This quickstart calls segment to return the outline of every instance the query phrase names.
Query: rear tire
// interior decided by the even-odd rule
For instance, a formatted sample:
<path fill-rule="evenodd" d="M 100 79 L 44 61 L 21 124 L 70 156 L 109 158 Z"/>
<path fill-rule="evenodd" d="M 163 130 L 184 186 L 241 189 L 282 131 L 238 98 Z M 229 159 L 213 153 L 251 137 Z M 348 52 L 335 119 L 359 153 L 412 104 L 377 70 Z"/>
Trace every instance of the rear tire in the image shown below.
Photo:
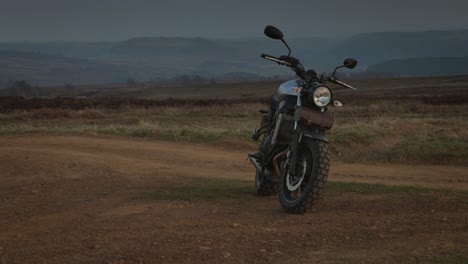
<path fill-rule="evenodd" d="M 267 177 L 270 175 L 266 175 L 262 172 L 257 169 L 256 171 L 255 180 L 255 191 L 257 195 L 266 196 L 274 195 L 278 193 L 278 182 L 271 178 L 273 177 Z"/>
<path fill-rule="evenodd" d="M 328 143 L 306 138 L 300 145 L 298 149 L 297 169 L 296 176 L 290 176 L 288 172 L 289 170 L 289 160 L 285 160 L 281 170 L 281 175 L 279 185 L 279 194 L 280 202 L 284 210 L 289 213 L 300 214 L 304 213 L 313 206 L 320 197 L 323 189 L 328 177 L 330 157 L 328 147 Z"/>

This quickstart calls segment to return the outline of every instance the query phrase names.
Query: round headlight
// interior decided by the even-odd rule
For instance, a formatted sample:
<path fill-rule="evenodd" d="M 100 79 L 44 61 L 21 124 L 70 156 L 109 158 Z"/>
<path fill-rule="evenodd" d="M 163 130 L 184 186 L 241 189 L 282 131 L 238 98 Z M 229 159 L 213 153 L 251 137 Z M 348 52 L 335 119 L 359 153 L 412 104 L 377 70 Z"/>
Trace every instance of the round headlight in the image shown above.
<path fill-rule="evenodd" d="M 324 107 L 328 105 L 330 103 L 331 99 L 331 92 L 329 88 L 324 86 L 319 86 L 321 87 L 316 88 L 313 94 L 313 102 L 319 107 Z"/>

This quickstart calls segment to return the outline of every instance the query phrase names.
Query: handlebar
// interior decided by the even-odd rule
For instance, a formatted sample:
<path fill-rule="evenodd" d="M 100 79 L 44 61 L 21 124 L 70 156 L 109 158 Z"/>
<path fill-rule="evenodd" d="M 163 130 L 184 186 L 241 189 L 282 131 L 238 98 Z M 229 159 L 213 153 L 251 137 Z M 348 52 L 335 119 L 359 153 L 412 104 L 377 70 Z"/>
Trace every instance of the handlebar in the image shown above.
<path fill-rule="evenodd" d="M 286 61 L 282 60 L 279 58 L 269 55 L 265 54 L 261 54 L 261 57 L 265 59 L 273 61 L 278 63 L 284 65 L 291 67 L 292 66 L 291 63 L 290 63 Z"/>
<path fill-rule="evenodd" d="M 309 82 L 309 80 L 306 74 L 305 75 L 305 70 L 299 60 L 293 57 L 287 56 L 281 56 L 280 58 L 265 54 L 261 54 L 262 58 L 276 62 L 281 65 L 284 65 L 290 67 L 299 77 L 303 79 L 307 82 Z"/>
<path fill-rule="evenodd" d="M 306 72 L 299 60 L 293 57 L 285 56 L 281 56 L 280 58 L 273 56 L 265 54 L 261 54 L 261 57 L 268 60 L 276 62 L 281 65 L 284 65 L 292 68 L 292 69 L 297 75 L 303 79 L 308 83 L 317 78 L 311 78 Z M 333 75 L 329 77 L 325 77 L 326 79 L 327 80 L 331 82 L 353 90 L 357 90 L 356 88 L 337 79 L 336 78 L 333 72 Z M 287 59 L 288 61 L 284 60 Z"/>
<path fill-rule="evenodd" d="M 346 88 L 352 89 L 353 90 L 357 90 L 356 88 L 337 79 L 333 76 L 334 77 L 329 77 L 328 80 L 333 83 L 340 85 Z"/>

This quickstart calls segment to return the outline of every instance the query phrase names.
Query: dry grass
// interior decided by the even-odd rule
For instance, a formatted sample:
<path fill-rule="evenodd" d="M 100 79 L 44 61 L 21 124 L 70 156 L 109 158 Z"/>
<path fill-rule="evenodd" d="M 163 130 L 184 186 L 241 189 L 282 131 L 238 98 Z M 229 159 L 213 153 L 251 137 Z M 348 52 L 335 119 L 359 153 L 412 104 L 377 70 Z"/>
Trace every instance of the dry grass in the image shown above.
<path fill-rule="evenodd" d="M 37 109 L 29 111 L 17 111 L 7 114 L 0 114 L 0 134 L 23 134 L 28 133 L 90 135 L 113 135 L 150 138 L 154 139 L 199 142 L 210 142 L 224 138 L 249 138 L 251 129 L 257 125 L 261 116 L 257 110 L 267 106 L 257 103 L 240 103 L 240 104 L 174 107 L 170 106 L 152 107 L 122 107 L 116 110 L 99 108 L 92 108 L 81 110 L 45 109 Z M 335 159 L 346 161 L 376 161 L 467 164 L 468 150 L 468 136 L 467 113 L 462 111 L 463 106 L 457 105 L 452 107 L 443 105 L 440 112 L 435 108 L 427 112 L 405 112 L 411 105 L 402 105 L 398 108 L 376 105 L 365 106 L 369 111 L 369 115 L 364 115 L 363 106 L 347 106 L 341 109 L 335 109 L 336 123 L 328 136 L 332 142 L 332 149 Z M 371 116 L 371 109 L 388 108 L 393 109 L 393 113 L 382 111 Z"/>
<path fill-rule="evenodd" d="M 431 78 L 422 80 L 416 79 L 385 80 L 380 82 L 381 87 L 374 89 L 365 89 L 360 96 L 345 90 L 336 92 L 336 96 L 345 103 L 344 107 L 333 109 L 336 119 L 335 125 L 328 135 L 332 142 L 333 158 L 344 161 L 414 162 L 421 163 L 468 164 L 468 104 L 452 100 L 467 98 L 466 79 L 454 78 L 443 79 Z M 89 135 L 117 135 L 158 139 L 203 142 L 212 142 L 226 137 L 233 138 L 249 138 L 252 128 L 258 125 L 261 115 L 257 110 L 266 108 L 265 99 L 246 99 L 229 97 L 232 99 L 207 99 L 202 100 L 174 99 L 161 101 L 117 98 L 68 99 L 64 98 L 53 99 L 9 100 L 1 99 L 10 103 L 1 105 L 5 111 L 0 111 L 0 134 L 16 134 L 33 133 Z M 424 85 L 437 79 L 443 83 L 424 89 Z M 364 86 L 372 86 L 373 81 L 361 81 Z M 406 85 L 402 85 L 404 81 L 411 81 Z M 442 90 L 442 85 L 450 85 Z M 426 93 L 418 95 L 422 90 Z M 234 93 L 231 89 L 229 95 Z"/>
<path fill-rule="evenodd" d="M 117 110 L 95 108 L 82 110 L 38 109 L 27 111 L 17 111 L 7 114 L 0 114 L 0 134 L 45 133 L 89 135 L 116 135 L 142 137 L 169 140 L 179 140 L 201 142 L 212 141 L 224 137 L 248 137 L 252 127 L 256 125 L 258 116 L 257 111 L 264 106 L 260 104 L 238 104 L 224 106 L 216 105 L 204 107 L 199 106 L 181 107 L 172 107 L 166 106 L 149 108 L 141 107 L 123 107 Z"/>

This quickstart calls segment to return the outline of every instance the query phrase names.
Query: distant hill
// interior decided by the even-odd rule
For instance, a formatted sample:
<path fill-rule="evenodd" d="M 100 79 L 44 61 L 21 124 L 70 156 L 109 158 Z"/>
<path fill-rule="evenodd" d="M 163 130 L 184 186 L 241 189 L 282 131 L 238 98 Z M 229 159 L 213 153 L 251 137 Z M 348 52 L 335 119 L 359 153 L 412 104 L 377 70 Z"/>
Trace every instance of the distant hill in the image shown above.
<path fill-rule="evenodd" d="M 261 59 L 259 55 L 263 53 L 279 56 L 288 52 L 281 42 L 262 37 L 251 39 L 227 40 L 196 38 L 168 37 L 140 37 L 116 42 L 28 42 L 0 43 L 0 88 L 17 80 L 26 80 L 34 85 L 50 85 L 68 83 L 92 83 L 121 82 L 131 78 L 140 81 L 169 78 L 184 75 L 200 76 L 206 78 L 216 78 L 231 73 L 241 73 L 254 76 L 290 75 L 291 71 L 285 67 Z M 383 32 L 360 34 L 347 39 L 320 38 L 314 37 L 286 39 L 294 51 L 292 55 L 300 59 L 307 68 L 313 68 L 320 72 L 329 72 L 337 65 L 341 64 L 344 58 L 353 57 L 359 60 L 358 68 L 353 73 L 364 72 L 366 69 L 391 72 L 395 75 L 404 75 L 459 74 L 462 67 L 451 66 L 459 58 L 468 56 L 468 30 L 457 31 Z M 418 59 L 409 58 L 433 58 L 448 66 L 443 69 L 423 68 L 427 64 Z M 417 70 L 404 69 L 400 60 L 411 60 L 405 62 L 417 65 Z"/>
<path fill-rule="evenodd" d="M 265 76 L 291 73 L 287 69 L 261 59 L 259 54 L 266 53 L 278 56 L 286 54 L 288 50 L 279 42 L 263 37 L 252 39 L 224 40 L 197 38 L 167 37 L 140 37 L 118 42 L 98 42 L 94 43 L 78 42 L 44 42 L 40 43 L 28 42 L 0 43 L 0 50 L 7 51 L 17 51 L 27 53 L 36 53 L 88 60 L 100 61 L 104 63 L 111 63 L 123 64 L 130 68 L 135 69 L 127 74 L 138 79 L 146 79 L 177 76 L 183 74 L 191 74 L 212 77 L 231 72 L 248 72 L 254 74 L 260 74 Z M 334 64 L 341 62 L 342 58 L 336 60 L 333 54 L 329 54 L 327 50 L 338 42 L 338 40 L 323 38 L 302 38 L 298 39 L 287 39 L 293 49 L 293 55 L 299 58 L 308 66 L 320 70 L 330 70 Z"/>
<path fill-rule="evenodd" d="M 128 77 L 128 69 L 119 65 L 90 60 L 70 58 L 61 56 L 29 52 L 7 51 L 0 51 L 0 84 L 6 84 L 18 80 L 26 80 L 34 85 L 59 85 L 67 83 L 81 84 L 88 83 L 102 83 L 120 81 L 125 81 Z"/>
<path fill-rule="evenodd" d="M 468 56 L 468 30 L 458 30 L 456 31 L 435 31 L 413 32 L 388 32 L 359 34 L 341 42 L 331 51 L 338 56 L 349 56 L 350 54 L 360 60 L 364 65 L 369 65 L 389 60 L 412 58 L 435 57 L 457 57 Z"/>
<path fill-rule="evenodd" d="M 176 38 L 160 37 L 156 38 L 150 37 L 144 37 L 142 38 L 134 38 L 116 44 L 112 47 L 111 51 L 113 55 L 145 56 L 205 56 L 221 55 L 228 56 L 240 50 L 228 46 L 219 41 L 201 38 Z"/>
<path fill-rule="evenodd" d="M 427 58 L 413 58 L 398 60 L 392 60 L 372 65 L 368 68 L 368 72 L 382 73 L 399 74 L 405 76 L 432 76 L 455 75 L 468 75 L 468 56 L 459 58 L 455 57 Z"/>
<path fill-rule="evenodd" d="M 0 43 L 0 51 L 14 51 L 38 53 L 68 57 L 90 59 L 100 59 L 109 57 L 112 48 L 115 44 L 115 42 L 28 42 L 18 42 Z"/>
<path fill-rule="evenodd" d="M 243 47 L 232 45 L 232 42 L 199 38 L 190 38 L 145 37 L 141 38 L 136 38 L 117 43 L 113 46 L 110 52 L 110 59 L 122 60 L 133 64 L 145 65 L 145 67 L 150 68 L 156 67 L 165 69 L 158 71 L 167 77 L 182 74 L 194 74 L 206 76 L 223 74 L 230 71 L 248 71 L 255 72 L 258 63 L 255 62 L 248 64 L 251 54 L 248 50 Z M 155 76 L 158 75 L 155 71 Z"/>

